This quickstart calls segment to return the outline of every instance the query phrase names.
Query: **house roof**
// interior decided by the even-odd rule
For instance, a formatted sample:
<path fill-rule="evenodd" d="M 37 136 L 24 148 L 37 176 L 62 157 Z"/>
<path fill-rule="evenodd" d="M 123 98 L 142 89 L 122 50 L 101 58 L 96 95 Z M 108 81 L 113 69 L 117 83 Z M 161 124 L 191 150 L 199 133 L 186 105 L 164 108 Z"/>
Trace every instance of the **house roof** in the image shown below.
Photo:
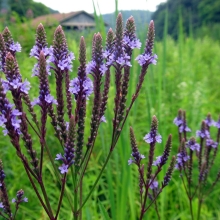
<path fill-rule="evenodd" d="M 62 13 L 51 14 L 40 16 L 32 20 L 32 25 L 35 26 L 39 25 L 39 23 L 43 23 L 42 24 L 47 26 L 51 26 L 55 24 L 59 23 L 59 24 L 73 17 L 74 17 L 79 14 L 83 13 L 85 14 L 94 20 L 94 23 L 78 22 L 65 22 L 64 26 L 80 26 L 91 27 L 95 26 L 95 20 L 94 16 L 84 11 L 76 11 L 78 12 Z"/>

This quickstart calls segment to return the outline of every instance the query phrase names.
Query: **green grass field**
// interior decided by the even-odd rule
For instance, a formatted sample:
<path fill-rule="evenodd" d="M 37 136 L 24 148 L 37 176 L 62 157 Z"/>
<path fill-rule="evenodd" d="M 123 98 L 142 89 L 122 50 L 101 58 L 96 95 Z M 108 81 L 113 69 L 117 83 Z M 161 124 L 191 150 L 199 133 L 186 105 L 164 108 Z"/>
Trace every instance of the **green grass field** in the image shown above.
<path fill-rule="evenodd" d="M 115 220 L 130 219 L 134 220 L 138 218 L 140 211 L 138 181 L 138 175 L 135 165 L 128 166 L 127 162 L 130 157 L 131 151 L 129 137 L 129 126 L 133 127 L 141 153 L 146 155 L 149 147 L 143 140 L 144 135 L 149 132 L 151 118 L 155 114 L 159 121 L 159 132 L 163 138 L 163 143 L 156 146 L 156 155 L 161 156 L 169 133 L 173 135 L 172 155 L 176 155 L 178 148 L 178 138 L 177 129 L 173 122 L 179 108 L 186 110 L 188 125 L 192 130 L 191 136 L 195 136 L 196 130 L 200 129 L 201 121 L 205 119 L 206 115 L 210 112 L 216 121 L 220 112 L 220 106 L 219 102 L 220 92 L 219 88 L 220 82 L 219 72 L 220 68 L 220 44 L 207 37 L 196 39 L 185 37 L 181 34 L 177 42 L 166 36 L 162 42 L 155 42 L 154 52 L 158 55 L 158 62 L 156 66 L 150 66 L 139 97 L 132 109 L 116 148 L 98 185 L 83 210 L 83 219 L 108 219 L 106 215 Z M 17 191 L 22 188 L 28 198 L 29 202 L 21 205 L 17 219 L 34 220 L 42 220 L 47 218 L 30 185 L 23 168 L 8 138 L 0 135 L 0 157 L 3 161 L 6 175 L 6 181 L 10 199 L 14 197 Z M 111 76 L 111 83 L 108 107 L 106 114 L 107 123 L 102 123 L 91 160 L 84 180 L 83 199 L 87 195 L 99 172 L 110 146 L 110 135 L 112 131 L 113 102 L 115 90 L 114 85 L 114 72 Z M 157 202 L 162 220 L 185 220 L 190 219 L 188 202 L 178 171 L 175 171 L 172 179 L 169 185 L 159 197 Z M 60 189 L 49 161 L 45 153 L 45 159 L 43 170 L 47 191 L 53 208 L 56 208 Z M 201 219 L 220 219 L 220 211 L 219 185 L 213 190 L 202 207 Z M 32 86 L 30 93 L 32 98 L 37 96 L 38 79 L 30 77 L 35 60 L 28 57 L 27 53 L 19 53 L 17 57 L 21 74 L 31 82 Z M 60 150 L 60 146 L 54 136 L 52 126 L 48 123 L 47 143 L 54 157 Z M 134 60 L 132 70 L 128 96 L 130 101 L 136 85 L 140 71 L 139 65 Z M 64 199 L 59 219 L 66 220 L 73 219 L 67 200 Z M 68 34 L 68 42 L 69 48 L 78 57 L 79 36 L 72 36 Z M 208 181 L 213 181 L 219 170 L 219 162 L 220 156 L 218 156 Z M 89 62 L 91 55 L 91 45 L 92 35 L 87 33 L 86 39 L 88 58 Z M 143 219 L 158 219 L 153 205 Z M 49 79 L 52 93 L 55 93 L 55 80 L 53 74 Z M 90 113 L 88 110 L 86 122 L 86 134 L 89 134 Z M 140 33 L 142 44 L 144 44 L 148 27 Z M 76 77 L 78 63 L 76 59 L 71 77 Z M 71 181 L 69 177 L 67 192 L 72 195 Z M 38 140 L 34 138 L 34 148 L 40 149 Z M 197 212 L 197 202 L 196 199 L 193 203 L 193 212 Z M 159 174 L 159 180 L 162 181 L 166 169 Z M 32 44 L 34 44 L 34 33 L 29 31 L 28 36 L 32 36 Z M 48 32 L 49 45 L 51 44 L 52 32 Z M 134 59 L 141 51 L 135 50 L 133 55 Z M 12 29 L 12 34 L 17 41 L 17 33 Z M 92 98 L 88 102 L 89 107 L 92 103 Z M 213 128 L 213 136 L 216 133 Z"/>

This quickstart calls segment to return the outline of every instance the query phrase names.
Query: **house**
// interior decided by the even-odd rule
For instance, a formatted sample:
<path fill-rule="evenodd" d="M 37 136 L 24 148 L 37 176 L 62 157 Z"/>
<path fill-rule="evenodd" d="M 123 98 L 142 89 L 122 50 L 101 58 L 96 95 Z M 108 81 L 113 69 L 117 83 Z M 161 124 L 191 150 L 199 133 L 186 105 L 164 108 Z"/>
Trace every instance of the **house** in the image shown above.
<path fill-rule="evenodd" d="M 39 23 L 41 23 L 45 26 L 54 26 L 59 24 L 63 27 L 67 29 L 72 29 L 76 30 L 76 29 L 80 30 L 82 29 L 91 28 L 95 27 L 96 23 L 95 22 L 95 17 L 92 15 L 84 11 L 76 11 L 78 12 L 63 13 L 59 13 L 46 15 L 40 16 L 32 20 L 32 25 L 37 27 Z M 105 25 L 106 26 L 107 26 L 106 22 Z"/>

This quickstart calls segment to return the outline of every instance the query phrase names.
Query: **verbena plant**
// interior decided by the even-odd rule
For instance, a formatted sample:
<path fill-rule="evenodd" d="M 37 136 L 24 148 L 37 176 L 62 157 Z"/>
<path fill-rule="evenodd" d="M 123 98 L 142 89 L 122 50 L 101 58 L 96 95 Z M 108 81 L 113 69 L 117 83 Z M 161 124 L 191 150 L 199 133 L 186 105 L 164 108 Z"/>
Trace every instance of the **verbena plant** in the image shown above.
<path fill-rule="evenodd" d="M 77 77 L 70 81 L 70 74 L 72 67 L 72 62 L 75 58 L 73 53 L 69 51 L 61 25 L 56 29 L 52 46 L 48 47 L 45 30 L 42 24 L 37 27 L 35 44 L 31 51 L 30 56 L 38 59 L 33 69 L 33 75 L 39 79 L 39 96 L 32 101 L 29 94 L 30 84 L 27 80 L 22 79 L 16 59 L 16 53 L 21 51 L 20 43 L 15 43 L 7 26 L 0 36 L 1 71 L 3 75 L 0 81 L 0 124 L 3 128 L 4 135 L 8 135 L 13 145 L 39 201 L 49 219 L 53 220 L 57 219 L 62 206 L 63 196 L 67 197 L 74 219 L 82 218 L 82 210 L 97 184 L 114 150 L 130 111 L 140 92 L 149 64 L 156 64 L 157 56 L 152 54 L 154 39 L 154 22 L 150 22 L 144 53 L 135 58 L 141 66 L 141 71 L 136 89 L 131 100 L 127 100 L 131 65 L 131 57 L 134 48 L 141 48 L 141 43 L 137 38 L 135 32 L 135 25 L 133 17 L 128 18 L 124 30 L 122 16 L 120 13 L 117 18 L 115 35 L 111 28 L 108 32 L 105 46 L 103 50 L 101 33 L 94 34 L 92 45 L 92 60 L 86 65 L 86 47 L 84 37 L 80 38 L 79 53 L 79 64 Z M 115 88 L 116 92 L 114 100 L 113 119 L 112 118 L 113 127 L 108 154 L 97 178 L 87 195 L 83 195 L 83 188 L 87 186 L 83 182 L 95 144 L 100 123 L 106 122 L 105 113 L 107 106 L 111 75 L 110 68 L 115 70 Z M 146 180 L 144 180 L 144 167 L 140 167 L 141 156 L 136 152 L 137 148 L 131 131 L 131 136 L 133 156 L 141 174 L 140 182 L 145 193 L 140 215 L 140 220 L 149 207 L 145 207 L 149 189 L 153 189 L 153 204 L 161 191 L 156 192 L 155 178 L 168 158 L 170 149 L 170 143 L 166 148 L 163 162 L 158 168 L 157 173 L 153 177 L 151 168 L 153 161 L 153 154 L 156 141 L 157 125 L 157 120 L 154 116 L 150 134 L 150 152 Z M 5 175 L 1 161 L 0 166 L 1 211 L 0 215 L 6 219 L 15 219 L 20 203 L 28 201 L 22 189 L 18 191 L 16 197 L 11 201 L 16 205 L 13 213 L 4 180 Z M 45 152 L 54 168 L 54 173 L 60 186 L 60 194 L 55 208 L 51 203 L 48 196 L 42 170 L 44 165 Z M 47 135 L 48 119 L 51 123 L 60 144 L 60 149 L 55 158 L 51 152 L 51 146 L 47 146 Z M 93 102 L 89 136 L 85 138 L 85 121 L 88 99 L 92 94 Z M 56 86 L 56 100 L 51 94 L 48 79 L 49 75 L 55 76 Z M 169 182 L 173 168 L 174 158 L 162 185 L 163 189 Z M 74 200 L 66 190 L 67 179 L 71 175 L 73 187 L 72 192 Z M 35 150 L 33 142 L 34 137 L 39 140 L 39 148 Z M 41 112 L 36 113 L 37 107 Z"/>
<path fill-rule="evenodd" d="M 179 110 L 178 115 L 174 120 L 174 123 L 178 126 L 179 146 L 179 152 L 177 155 L 177 162 L 176 167 L 179 171 L 182 182 L 189 201 L 190 214 L 192 220 L 195 219 L 199 220 L 201 211 L 202 204 L 216 185 L 220 178 L 220 172 L 218 168 L 218 173 L 212 174 L 215 179 L 211 181 L 208 178 L 211 173 L 211 169 L 215 161 L 218 150 L 218 145 L 220 137 L 220 116 L 217 122 L 212 119 L 210 114 L 208 114 L 206 119 L 202 121 L 201 125 L 201 129 L 196 131 L 196 136 L 201 140 L 197 144 L 195 137 L 188 138 L 186 134 L 192 130 L 187 126 L 186 115 L 186 111 Z M 197 212 L 195 215 L 193 208 L 192 203 L 196 198 L 198 202 Z M 211 126 L 217 127 L 217 131 L 215 131 L 215 136 L 212 137 L 211 132 Z"/>

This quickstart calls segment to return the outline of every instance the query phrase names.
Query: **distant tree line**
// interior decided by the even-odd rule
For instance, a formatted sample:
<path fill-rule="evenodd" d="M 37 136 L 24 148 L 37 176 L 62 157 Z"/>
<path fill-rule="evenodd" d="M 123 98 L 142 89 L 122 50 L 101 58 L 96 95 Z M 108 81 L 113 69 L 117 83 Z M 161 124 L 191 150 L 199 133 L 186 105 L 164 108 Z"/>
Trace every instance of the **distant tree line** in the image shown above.
<path fill-rule="evenodd" d="M 220 22 L 220 0 L 167 0 L 167 2 L 160 4 L 155 12 L 153 13 L 152 18 L 154 20 L 157 32 L 156 36 L 160 39 L 163 37 L 166 18 L 168 22 L 167 30 L 168 34 L 176 39 L 178 35 L 180 21 L 182 22 L 183 32 L 185 33 L 189 33 L 191 27 L 193 31 L 195 31 L 205 26 L 209 28 L 216 25 Z"/>
<path fill-rule="evenodd" d="M 41 3 L 35 2 L 32 0 L 0 0 L 0 13 L 1 17 L 5 17 L 7 20 L 12 21 L 14 20 L 12 19 L 16 19 L 16 22 L 18 22 L 18 19 L 22 22 L 26 21 L 28 19 L 37 17 L 43 15 L 51 13 L 58 12 L 49 8 L 43 4 Z"/>

